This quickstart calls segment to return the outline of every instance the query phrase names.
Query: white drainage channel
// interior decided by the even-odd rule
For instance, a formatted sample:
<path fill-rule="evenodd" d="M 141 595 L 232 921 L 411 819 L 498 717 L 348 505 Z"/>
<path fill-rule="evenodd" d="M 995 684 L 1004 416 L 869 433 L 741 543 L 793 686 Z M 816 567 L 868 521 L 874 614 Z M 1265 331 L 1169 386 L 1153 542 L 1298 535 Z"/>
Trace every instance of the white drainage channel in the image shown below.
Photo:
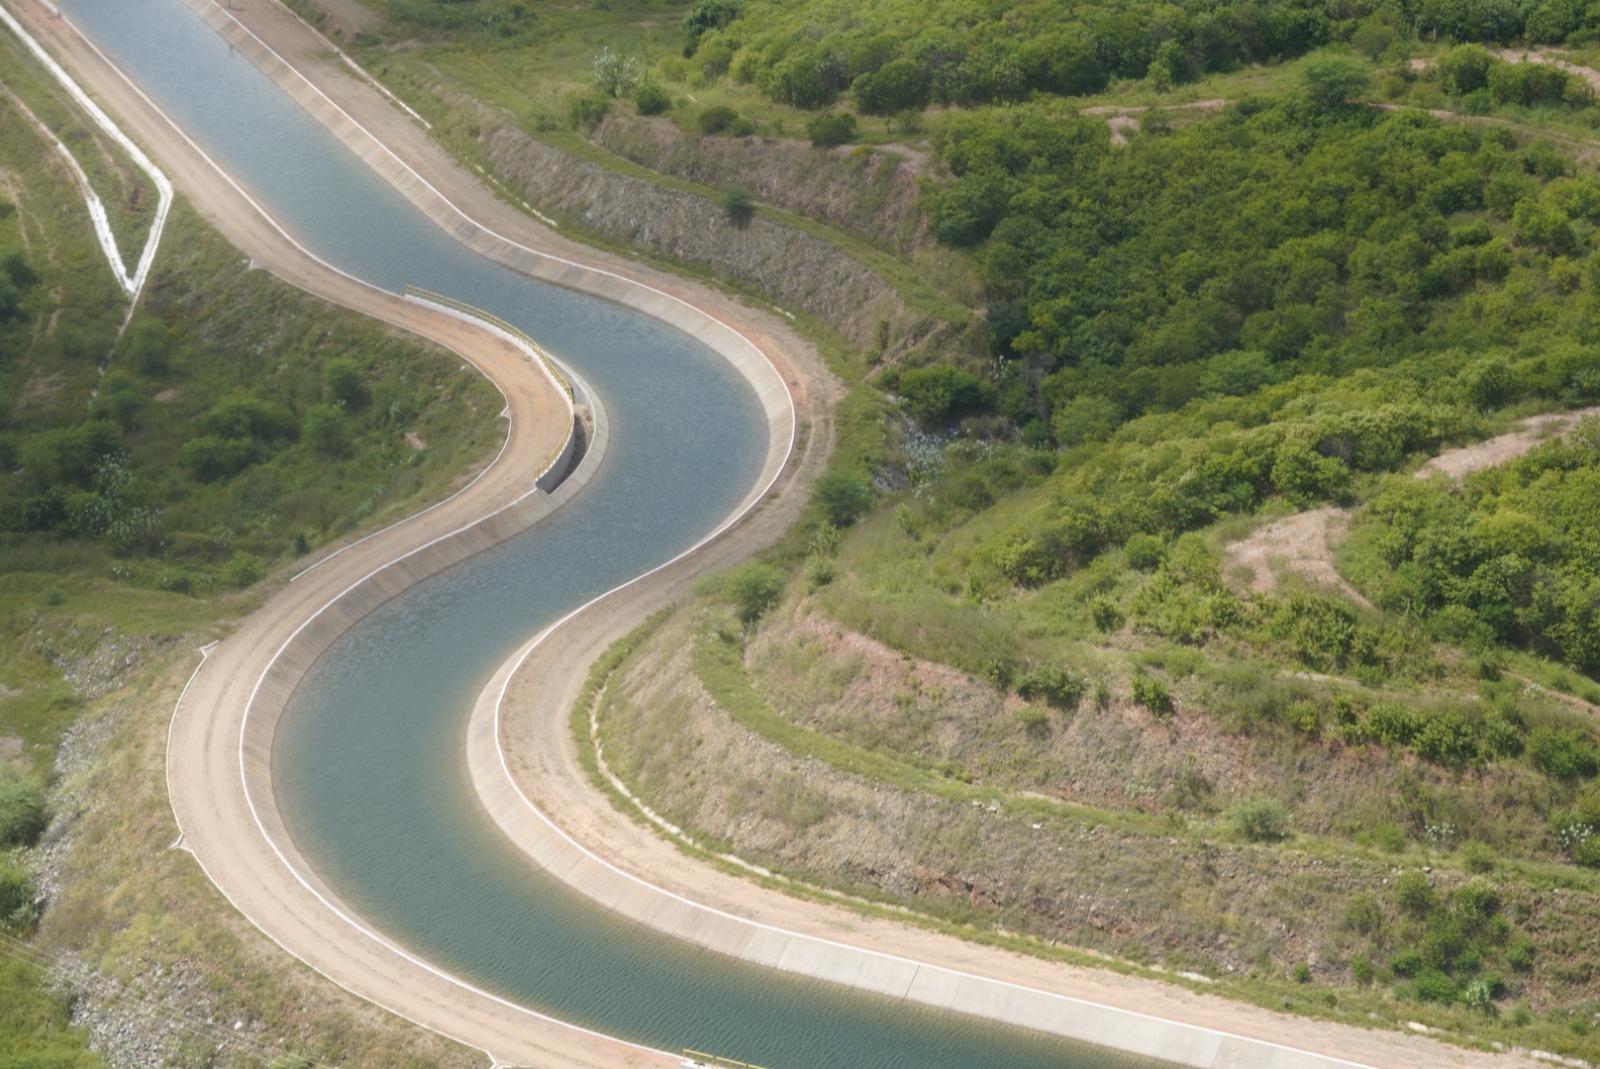
<path fill-rule="evenodd" d="M 117 245 L 104 204 L 94 190 L 86 174 L 65 144 L 41 123 L 35 122 L 50 139 L 58 153 L 67 162 L 84 197 L 98 241 L 120 286 L 131 299 L 137 299 L 150 272 L 174 198 L 173 187 L 168 179 L 136 144 L 130 139 L 51 56 L 29 35 L 5 7 L 0 6 L 0 19 L 64 88 L 95 125 L 123 149 L 138 167 L 147 174 L 158 192 L 158 204 L 145 244 L 135 268 L 130 272 Z"/>

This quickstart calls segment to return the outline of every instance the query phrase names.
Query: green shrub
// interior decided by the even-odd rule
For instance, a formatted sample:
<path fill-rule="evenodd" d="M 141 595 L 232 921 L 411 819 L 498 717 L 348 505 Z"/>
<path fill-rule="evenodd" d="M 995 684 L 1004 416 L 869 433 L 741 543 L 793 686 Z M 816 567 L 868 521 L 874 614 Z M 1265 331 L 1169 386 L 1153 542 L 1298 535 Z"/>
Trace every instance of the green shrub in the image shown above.
<path fill-rule="evenodd" d="M 1294 730 L 1305 735 L 1315 735 L 1320 725 L 1320 713 L 1315 703 L 1307 700 L 1291 702 L 1284 712 L 1284 720 Z"/>
<path fill-rule="evenodd" d="M 1073 398 L 1056 408 L 1051 419 L 1051 431 L 1057 443 L 1063 447 L 1070 447 L 1089 442 L 1102 441 L 1110 437 L 1124 419 L 1123 409 L 1115 401 L 1098 395 L 1083 395 Z"/>
<path fill-rule="evenodd" d="M 966 473 L 952 483 L 949 489 L 949 498 L 952 503 L 962 508 L 979 511 L 993 504 L 995 499 L 994 492 L 987 480 L 977 473 Z"/>
<path fill-rule="evenodd" d="M 987 383 L 967 371 L 941 364 L 902 371 L 899 376 L 896 391 L 905 401 L 909 412 L 919 425 L 931 429 L 941 427 L 950 420 L 986 407 L 993 399 L 993 390 Z"/>
<path fill-rule="evenodd" d="M 157 376 L 165 374 L 169 367 L 169 355 L 170 343 L 164 323 L 156 317 L 146 314 L 139 314 L 132 319 L 124 332 L 122 345 L 124 357 L 145 375 Z"/>
<path fill-rule="evenodd" d="M 831 471 L 817 480 L 813 492 L 813 499 L 820 507 L 826 520 L 836 527 L 842 528 L 852 525 L 864 515 L 872 505 L 872 492 L 870 483 L 863 477 L 844 471 Z"/>
<path fill-rule="evenodd" d="M 258 458 L 258 450 L 254 442 L 246 439 L 228 439 L 208 434 L 190 440 L 181 447 L 178 454 L 178 462 L 195 478 L 203 482 L 216 481 L 233 475 L 254 463 Z"/>
<path fill-rule="evenodd" d="M 918 111 L 926 105 L 929 91 L 928 77 L 922 65 L 911 59 L 903 58 L 890 61 L 875 71 L 858 76 L 850 87 L 860 109 L 870 114 L 888 115 L 910 111 Z"/>
<path fill-rule="evenodd" d="M 1383 916 L 1382 909 L 1377 899 L 1369 893 L 1361 892 L 1350 897 L 1345 906 L 1344 925 L 1349 930 L 1368 936 L 1376 935 L 1383 927 Z"/>
<path fill-rule="evenodd" d="M 0 929 L 27 927 L 30 922 L 34 895 L 32 881 L 29 873 L 20 863 L 8 857 L 0 856 Z"/>
<path fill-rule="evenodd" d="M 1526 746 L 1528 756 L 1534 767 L 1554 778 L 1567 780 L 1594 776 L 1600 765 L 1600 754 L 1586 734 L 1576 729 L 1548 727 L 1539 727 L 1529 734 Z"/>
<path fill-rule="evenodd" d="M 355 361 L 345 358 L 338 358 L 328 361 L 323 368 L 323 379 L 334 401 L 353 409 L 361 407 L 367 400 L 367 392 L 362 380 L 361 369 Z"/>
<path fill-rule="evenodd" d="M 343 408 L 335 405 L 318 405 L 307 410 L 303 425 L 303 435 L 314 449 L 325 456 L 335 458 L 347 457 L 351 450 L 351 437 L 349 416 Z"/>
<path fill-rule="evenodd" d="M 234 394 L 216 403 L 204 419 L 204 425 L 210 433 L 229 439 L 251 439 L 264 442 L 293 440 L 297 432 L 294 415 L 286 406 L 242 394 Z"/>
<path fill-rule="evenodd" d="M 1394 703 L 1381 703 L 1373 706 L 1368 712 L 1364 724 L 1367 733 L 1377 741 L 1390 745 L 1403 745 L 1411 742 L 1418 732 L 1417 719 L 1410 709 Z"/>
<path fill-rule="evenodd" d="M 44 831 L 47 820 L 42 783 L 36 778 L 9 767 L 0 767 L 0 848 L 32 845 Z M 0 920 L 6 911 L 0 909 Z"/>
<path fill-rule="evenodd" d="M 1499 913 L 1501 906 L 1499 894 L 1494 888 L 1484 881 L 1476 879 L 1457 889 L 1452 896 L 1452 904 L 1455 912 L 1472 925 L 1475 930 Z"/>
<path fill-rule="evenodd" d="M 1378 849 L 1391 854 L 1398 854 L 1406 850 L 1407 838 L 1404 829 L 1392 822 L 1380 822 L 1370 827 L 1363 836 L 1365 840 Z"/>
<path fill-rule="evenodd" d="M 1294 982 L 1301 984 L 1307 984 L 1311 982 L 1312 974 L 1309 964 L 1304 962 L 1295 963 L 1291 971 L 1291 977 Z"/>
<path fill-rule="evenodd" d="M 1492 849 L 1485 844 L 1475 841 L 1466 841 L 1460 848 L 1459 852 L 1464 868 L 1473 873 L 1486 874 L 1493 871 L 1496 865 L 1496 858 Z"/>
<path fill-rule="evenodd" d="M 1129 566 L 1141 571 L 1151 571 L 1159 567 L 1165 559 L 1166 547 L 1164 540 L 1156 535 L 1140 532 L 1136 532 L 1128 538 L 1124 546 L 1125 557 Z"/>
<path fill-rule="evenodd" d="M 1154 677 L 1136 673 L 1131 680 L 1132 697 L 1135 703 L 1144 707 L 1156 715 L 1163 717 L 1171 714 L 1173 710 L 1173 701 L 1169 690 L 1165 683 Z"/>
<path fill-rule="evenodd" d="M 1042 699 L 1056 707 L 1069 709 L 1075 707 L 1087 690 L 1087 681 L 1083 676 L 1060 665 L 1045 665 L 1026 671 L 1016 682 L 1017 693 L 1027 699 Z"/>
<path fill-rule="evenodd" d="M 1357 955 L 1351 959 L 1350 964 L 1352 978 L 1358 985 L 1365 986 L 1372 984 L 1375 978 L 1375 969 L 1370 959 L 1363 955 Z"/>
<path fill-rule="evenodd" d="M 755 204 L 751 195 L 744 187 L 734 186 L 724 190 L 719 197 L 719 204 L 727 219 L 737 227 L 742 227 L 748 224 L 754 216 Z"/>
<path fill-rule="evenodd" d="M 1423 969 L 1423 962 L 1420 953 L 1414 949 L 1407 948 L 1398 952 L 1391 958 L 1390 968 L 1396 977 L 1409 978 L 1418 974 Z"/>
<path fill-rule="evenodd" d="M 1460 710 L 1442 709 L 1436 711 L 1424 721 L 1414 740 L 1414 748 L 1418 755 L 1430 761 L 1453 767 L 1461 767 L 1475 762 L 1480 757 L 1476 724 L 1468 719 Z"/>
<path fill-rule="evenodd" d="M 1098 631 L 1108 633 L 1120 630 L 1125 622 L 1125 616 L 1117 603 L 1110 598 L 1102 595 L 1091 600 L 1090 607 L 1091 620 Z"/>
<path fill-rule="evenodd" d="M 1568 850 L 1569 856 L 1573 863 L 1588 868 L 1600 868 L 1600 834 L 1590 833 L 1579 838 L 1571 844 Z"/>
<path fill-rule="evenodd" d="M 772 566 L 752 562 L 734 571 L 725 580 L 724 589 L 740 620 L 747 625 L 753 624 L 778 603 L 782 593 L 784 584 L 783 575 Z"/>
<path fill-rule="evenodd" d="M 1533 942 L 1528 936 L 1519 936 L 1508 945 L 1506 951 L 1506 961 L 1511 968 L 1520 973 L 1527 973 L 1532 970 L 1536 955 L 1536 950 Z"/>
<path fill-rule="evenodd" d="M 851 142 L 855 139 L 857 132 L 856 116 L 848 112 L 818 114 L 807 122 L 807 133 L 814 147 L 831 147 Z"/>
<path fill-rule="evenodd" d="M 1249 842 L 1272 842 L 1282 840 L 1288 833 L 1288 817 L 1282 803 L 1270 796 L 1258 795 L 1239 804 L 1230 811 L 1229 818 L 1237 833 Z"/>
<path fill-rule="evenodd" d="M 733 109 L 724 105 L 714 105 L 702 109 L 697 118 L 697 127 L 703 135 L 712 135 L 724 132 L 731 126 L 737 115 Z"/>
<path fill-rule="evenodd" d="M 1314 59 L 1302 68 L 1302 86 L 1307 99 L 1317 110 L 1328 111 L 1346 107 L 1352 99 L 1368 90 L 1370 83 L 1370 73 L 1366 66 L 1353 58 L 1337 56 Z"/>
<path fill-rule="evenodd" d="M 1465 44 L 1446 51 L 1437 61 L 1437 70 L 1441 83 L 1448 94 L 1462 96 L 1487 87 L 1489 73 L 1495 62 L 1483 47 L 1472 44 Z"/>
<path fill-rule="evenodd" d="M 1396 883 L 1396 900 L 1402 910 L 1414 916 L 1423 916 L 1431 912 L 1435 904 L 1435 893 L 1426 875 L 1418 870 L 1412 869 L 1402 873 Z"/>
<path fill-rule="evenodd" d="M 224 583 L 235 588 L 244 588 L 257 583 L 264 573 L 265 565 L 261 558 L 253 553 L 239 551 L 234 554 L 223 569 L 222 578 Z"/>
<path fill-rule="evenodd" d="M 1040 732 L 1048 725 L 1048 715 L 1046 710 L 1039 706 L 1031 704 L 1025 704 L 1018 711 L 1019 718 L 1025 729 L 1031 732 Z"/>
<path fill-rule="evenodd" d="M 1461 991 L 1456 982 L 1438 968 L 1427 966 L 1418 972 L 1413 982 L 1414 997 L 1422 1001 L 1428 1001 L 1448 1004 L 1457 1000 Z"/>
<path fill-rule="evenodd" d="M 639 114 L 647 116 L 658 115 L 668 110 L 672 104 L 670 94 L 658 83 L 651 81 L 644 81 L 636 88 L 633 95 L 634 104 Z"/>
<path fill-rule="evenodd" d="M 584 130 L 597 126 L 605 116 L 610 106 L 610 99 L 602 93 L 594 91 L 588 91 L 572 94 L 567 101 L 567 114 L 569 125 L 575 129 Z"/>

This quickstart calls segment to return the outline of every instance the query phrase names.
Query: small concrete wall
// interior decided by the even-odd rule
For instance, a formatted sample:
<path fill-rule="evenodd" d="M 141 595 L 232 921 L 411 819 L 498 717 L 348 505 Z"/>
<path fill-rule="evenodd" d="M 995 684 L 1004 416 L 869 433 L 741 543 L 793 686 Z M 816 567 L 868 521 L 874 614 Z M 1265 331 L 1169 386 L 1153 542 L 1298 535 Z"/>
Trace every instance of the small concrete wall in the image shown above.
<path fill-rule="evenodd" d="M 577 414 L 572 373 L 558 368 L 552 358 L 521 332 L 499 319 L 463 303 L 408 287 L 406 299 L 445 314 L 471 323 L 500 337 L 526 353 L 565 400 L 569 429 L 562 445 L 543 467 L 535 480 L 536 487 L 548 493 L 552 491 L 566 478 L 580 441 L 577 431 Z"/>

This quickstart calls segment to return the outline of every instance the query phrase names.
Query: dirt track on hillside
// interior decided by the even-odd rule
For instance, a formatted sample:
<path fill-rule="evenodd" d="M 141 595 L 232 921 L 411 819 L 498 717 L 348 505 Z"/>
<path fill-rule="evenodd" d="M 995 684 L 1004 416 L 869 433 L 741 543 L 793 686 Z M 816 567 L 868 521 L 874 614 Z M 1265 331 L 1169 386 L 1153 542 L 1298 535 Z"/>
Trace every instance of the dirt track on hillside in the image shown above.
<path fill-rule="evenodd" d="M 1315 587 L 1334 590 L 1362 607 L 1371 608 L 1371 603 L 1338 573 L 1334 550 L 1350 521 L 1350 511 L 1329 505 L 1273 520 L 1226 548 L 1226 573 L 1243 576 L 1243 585 L 1258 593 L 1269 593 L 1279 586 L 1280 574 L 1296 576 Z M 1414 475 L 1419 479 L 1441 474 L 1454 479 L 1516 459 L 1552 436 L 1569 430 L 1582 418 L 1600 413 L 1600 406 L 1575 411 L 1546 413 L 1525 419 L 1516 429 L 1483 441 L 1447 450 L 1425 462 Z"/>

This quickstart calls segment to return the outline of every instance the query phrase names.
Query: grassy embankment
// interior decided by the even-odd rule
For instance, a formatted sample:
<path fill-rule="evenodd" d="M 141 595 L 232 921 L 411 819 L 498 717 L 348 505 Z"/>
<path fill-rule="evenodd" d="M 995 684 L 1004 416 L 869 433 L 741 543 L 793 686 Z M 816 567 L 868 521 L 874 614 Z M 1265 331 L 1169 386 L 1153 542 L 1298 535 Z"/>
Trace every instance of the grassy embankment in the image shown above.
<path fill-rule="evenodd" d="M 199 645 L 220 635 L 316 547 L 435 499 L 494 452 L 501 430 L 495 389 L 454 356 L 332 307 L 254 270 L 182 201 L 175 209 L 152 277 L 129 330 L 115 342 L 126 305 L 95 242 L 78 192 L 45 141 L 7 99 L 0 101 L 0 297 L 0 722 L 0 922 L 9 963 L 0 972 L 0 1048 L 26 1065 L 97 1066 L 36 962 L 93 974 L 90 1014 L 143 1020 L 132 1039 L 173 1065 L 258 1064 L 284 1046 L 378 1065 L 447 1064 L 461 1055 L 435 1040 L 396 1039 L 392 1023 L 350 1000 L 328 1000 L 321 986 L 266 951 L 209 885 L 187 854 L 166 849 L 175 837 L 161 771 L 165 723 Z M 7 87 L 73 148 L 105 202 L 130 259 L 144 242 L 150 196 L 128 162 L 92 135 L 67 98 L 7 40 Z M 49 895 L 42 917 L 34 906 L 36 877 Z M 30 848 L 50 819 L 56 822 L 49 845 Z M 245 1021 L 238 1035 L 208 1020 Z"/>

